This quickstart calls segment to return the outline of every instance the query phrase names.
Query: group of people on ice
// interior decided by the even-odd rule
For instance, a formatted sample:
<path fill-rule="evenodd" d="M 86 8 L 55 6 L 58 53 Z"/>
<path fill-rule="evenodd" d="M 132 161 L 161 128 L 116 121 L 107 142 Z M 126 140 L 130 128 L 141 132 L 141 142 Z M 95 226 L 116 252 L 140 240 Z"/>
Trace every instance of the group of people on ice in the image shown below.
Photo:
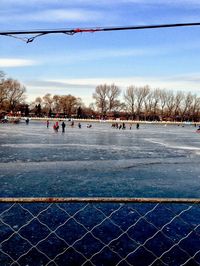
<path fill-rule="evenodd" d="M 58 121 L 53 124 L 53 129 L 57 132 L 58 132 L 60 125 L 59 127 L 59 123 Z M 61 124 L 62 132 L 65 132 L 65 129 L 66 125 L 64 121 L 63 120 Z M 46 123 L 47 128 L 49 128 L 50 123 L 48 119 Z M 71 126 L 73 129 L 74 125 L 74 121 L 71 121 L 70 127 Z M 82 129 L 81 128 L 82 126 L 80 122 L 78 124 L 78 128 Z M 92 126 L 91 124 L 87 124 L 87 128 L 91 128 Z"/>
<path fill-rule="evenodd" d="M 57 121 L 53 126 L 53 128 L 57 133 L 59 129 L 59 122 Z M 62 131 L 63 132 L 65 132 L 65 129 L 66 125 L 64 121 L 61 123 Z M 49 121 L 46 123 L 48 123 L 47 128 L 49 125 Z"/>
<path fill-rule="evenodd" d="M 110 126 L 113 128 L 125 130 L 126 128 L 126 126 L 124 122 L 122 124 L 114 123 Z M 139 129 L 139 125 L 140 126 L 138 122 L 136 125 L 136 129 Z M 130 131 L 132 128 L 132 124 L 130 124 L 129 127 Z"/>
<path fill-rule="evenodd" d="M 125 130 L 126 128 L 126 124 L 123 122 L 122 124 L 114 123 L 110 126 L 117 129 L 120 129 Z M 58 121 L 53 124 L 53 128 L 57 133 L 59 129 L 59 123 Z M 61 124 L 62 130 L 62 132 L 65 132 L 65 129 L 66 125 L 64 121 L 63 120 Z M 74 125 L 74 121 L 71 121 L 70 127 L 71 126 L 73 128 L 75 124 Z M 87 124 L 86 128 L 91 128 L 92 126 L 92 124 Z M 47 128 L 49 128 L 50 123 L 48 119 L 47 122 Z M 139 123 L 136 123 L 136 129 L 139 129 Z M 82 126 L 80 122 L 78 124 L 78 128 L 81 128 Z M 132 124 L 130 124 L 129 127 L 130 131 L 132 128 Z"/>

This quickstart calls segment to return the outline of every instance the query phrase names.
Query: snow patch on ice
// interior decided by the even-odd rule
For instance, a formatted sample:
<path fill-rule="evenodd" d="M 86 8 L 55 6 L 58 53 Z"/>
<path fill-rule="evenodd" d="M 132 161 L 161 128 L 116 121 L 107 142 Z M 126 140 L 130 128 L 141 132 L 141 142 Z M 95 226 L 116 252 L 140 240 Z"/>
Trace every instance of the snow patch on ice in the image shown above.
<path fill-rule="evenodd" d="M 146 141 L 157 144 L 164 146 L 168 148 L 178 149 L 189 150 L 195 150 L 200 151 L 200 147 L 188 146 L 172 145 L 174 144 L 165 143 L 151 139 L 145 139 Z"/>

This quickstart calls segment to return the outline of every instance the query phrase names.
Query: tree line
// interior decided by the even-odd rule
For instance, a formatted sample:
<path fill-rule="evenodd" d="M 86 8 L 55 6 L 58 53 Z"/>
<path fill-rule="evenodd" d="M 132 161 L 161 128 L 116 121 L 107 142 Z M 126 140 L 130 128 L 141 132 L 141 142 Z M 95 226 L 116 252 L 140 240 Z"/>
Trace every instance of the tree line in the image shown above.
<path fill-rule="evenodd" d="M 17 109 L 21 103 L 25 102 L 25 96 L 26 88 L 18 81 L 11 78 L 5 78 L 5 74 L 1 71 L 0 72 L 0 110 L 13 111 Z"/>
<path fill-rule="evenodd" d="M 182 91 L 175 92 L 171 90 L 161 89 L 157 88 L 153 89 L 148 86 L 130 86 L 124 91 L 114 84 L 101 84 L 96 87 L 92 96 L 94 102 L 89 105 L 89 107 L 86 107 L 81 98 L 69 94 L 63 95 L 52 95 L 48 93 L 42 97 L 38 97 L 30 104 L 26 104 L 26 88 L 18 81 L 11 78 L 6 78 L 4 73 L 0 71 L 0 111 L 13 112 L 13 113 L 20 112 L 26 116 L 47 116 L 51 117 L 55 115 L 65 117 L 90 118 L 108 118 L 113 119 L 120 118 L 132 120 L 147 120 L 151 121 L 155 120 L 190 121 L 200 121 L 200 96 L 197 95 L 190 92 L 185 93 Z"/>

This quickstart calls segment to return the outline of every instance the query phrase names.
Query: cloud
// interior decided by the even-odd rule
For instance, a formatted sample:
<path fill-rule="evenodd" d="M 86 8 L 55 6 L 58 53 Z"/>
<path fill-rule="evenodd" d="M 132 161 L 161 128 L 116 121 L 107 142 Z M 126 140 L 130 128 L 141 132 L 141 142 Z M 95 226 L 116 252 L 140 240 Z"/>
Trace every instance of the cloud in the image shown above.
<path fill-rule="evenodd" d="M 167 0 L 166 1 L 160 0 L 103 0 L 99 1 L 87 0 L 69 0 L 65 1 L 45 0 L 31 0 L 27 1 L 23 0 L 1 0 L 0 22 L 6 25 L 11 22 L 16 21 L 20 23 L 27 22 L 39 23 L 43 22 L 56 24 L 57 23 L 65 22 L 82 23 L 101 23 L 100 25 L 112 24 L 113 25 L 119 25 L 125 21 L 124 18 L 128 22 L 130 18 L 131 25 L 140 25 L 152 23 L 155 24 L 159 20 L 160 23 L 165 20 L 170 21 L 172 20 L 170 16 L 171 15 L 174 21 L 179 21 L 179 22 L 187 20 L 186 14 L 179 13 L 173 18 L 173 14 L 150 16 L 142 17 L 137 14 L 137 9 L 142 8 L 167 7 L 179 8 L 181 10 L 191 8 L 191 9 L 200 7 L 200 1 L 194 0 L 181 0 L 177 1 Z M 123 11 L 127 13 L 132 10 L 132 17 L 126 16 Z M 198 19 L 198 15 L 191 19 L 193 21 Z M 37 7 L 40 6 L 40 9 Z"/>
<path fill-rule="evenodd" d="M 32 60 L 15 58 L 0 58 L 0 67 L 3 68 L 8 68 L 23 67 L 36 65 L 36 62 Z"/>
<path fill-rule="evenodd" d="M 84 83 L 81 81 L 76 83 L 75 80 L 64 81 L 56 80 L 28 80 L 30 81 L 25 81 L 22 83 L 26 86 L 27 90 L 27 98 L 29 102 L 34 101 L 36 97 L 41 97 L 48 93 L 52 94 L 53 95 L 63 95 L 70 94 L 80 98 L 87 104 L 91 103 L 92 101 L 92 92 L 95 88 L 95 84 L 90 84 Z"/>
<path fill-rule="evenodd" d="M 80 85 L 83 88 L 93 87 L 93 85 L 89 84 L 76 84 L 73 80 L 73 82 L 62 81 L 58 80 L 31 80 L 25 83 L 28 87 L 41 88 L 56 88 L 65 89 L 69 87 L 72 88 L 80 88 Z"/>
<path fill-rule="evenodd" d="M 102 77 L 94 78 L 87 78 L 65 79 L 56 79 L 36 80 L 28 81 L 24 82 L 27 88 L 27 95 L 28 101 L 33 101 L 37 97 L 41 97 L 48 93 L 53 95 L 57 94 L 60 95 L 71 94 L 77 97 L 81 97 L 85 104 L 88 105 L 93 101 L 92 94 L 97 86 L 101 84 L 111 84 L 113 83 L 118 86 L 124 91 L 127 87 L 132 85 L 139 86 L 143 86 L 148 85 L 152 88 L 157 88 L 170 90 L 175 91 L 179 91 L 195 93 L 200 96 L 199 85 L 198 81 L 199 73 L 184 75 L 156 77 L 141 76 L 129 77 L 116 77 L 106 78 Z"/>
<path fill-rule="evenodd" d="M 54 23 L 63 22 L 92 22 L 99 21 L 103 20 L 110 21 L 115 18 L 115 14 L 110 14 L 109 16 L 105 15 L 108 13 L 106 11 L 102 11 L 93 9 L 75 8 L 53 8 L 51 9 L 46 9 L 39 11 L 34 11 L 29 9 L 25 12 L 20 11 L 16 12 L 8 10 L 8 11 L 1 12 L 0 21 L 4 22 L 6 18 L 6 20 L 17 21 L 22 22 L 26 21 L 27 22 L 50 22 Z"/>
<path fill-rule="evenodd" d="M 161 4 L 166 5 L 180 5 L 185 4 L 192 5 L 198 5 L 200 4 L 199 0 L 181 0 L 177 1 L 171 0 L 164 0 L 166 1 L 160 0 L 108 0 L 95 1 L 93 0 L 70 0 L 66 1 L 64 0 L 60 0 L 59 3 L 61 5 L 72 5 L 70 4 L 77 5 L 75 4 L 84 5 L 89 5 L 87 4 L 94 5 L 103 5 L 122 4 L 128 3 L 139 4 L 143 4 L 150 5 L 154 4 L 159 5 Z M 37 4 L 44 5 L 58 4 L 58 1 L 52 0 L 28 0 L 30 1 L 24 0 L 8 0 L 10 1 L 5 0 L 1 0 L 1 4 L 20 5 L 24 5 L 28 6 Z"/>
<path fill-rule="evenodd" d="M 167 53 L 164 49 L 160 48 L 161 49 L 157 49 L 151 48 L 153 49 L 143 48 L 121 48 L 115 49 L 106 48 L 102 49 L 96 49 L 86 50 L 76 51 L 75 53 L 71 53 L 66 56 L 64 55 L 60 56 L 60 55 L 52 59 L 44 59 L 44 63 L 49 64 L 49 60 L 52 62 L 62 64 L 74 64 L 78 62 L 84 62 L 93 61 L 111 58 L 114 59 L 139 57 L 142 56 L 149 57 L 162 54 L 166 54 Z"/>
<path fill-rule="evenodd" d="M 122 77 L 117 77 L 103 78 L 105 77 L 92 78 L 60 79 L 51 79 L 32 81 L 27 82 L 27 85 L 33 87 L 37 87 L 60 88 L 85 88 L 89 89 L 94 88 L 100 84 L 110 84 L 114 83 L 120 87 L 125 88 L 131 85 L 142 86 L 149 84 L 153 88 L 161 87 L 161 88 L 190 91 L 199 92 L 200 94 L 199 87 L 199 73 L 195 74 L 184 75 L 170 76 L 144 76 Z"/>
<path fill-rule="evenodd" d="M 68 21 L 79 21 L 83 22 L 90 21 L 94 21 L 98 20 L 102 17 L 102 13 L 97 11 L 93 11 L 81 9 L 65 9 L 67 10 L 61 9 L 52 9 L 54 10 L 48 9 L 50 10 L 44 10 L 39 12 L 29 13 L 25 15 L 17 17 L 17 19 L 32 21 L 42 21 L 49 22 Z"/>
<path fill-rule="evenodd" d="M 199 0 L 181 0 L 177 1 L 171 0 L 164 0 L 166 1 L 160 0 L 116 0 L 119 4 L 119 2 L 122 3 L 130 3 L 137 4 L 154 5 L 165 5 L 182 6 L 183 4 L 188 5 L 198 5 L 200 4 Z"/>
<path fill-rule="evenodd" d="M 200 73 L 192 73 L 188 74 L 182 75 L 177 75 L 170 77 L 170 80 L 174 81 L 175 82 L 179 82 L 181 81 L 185 83 L 189 83 L 194 85 L 198 87 L 199 87 L 200 81 Z M 169 78 L 167 79 L 168 81 L 169 79 Z M 200 93 L 200 90 L 199 91 Z"/>

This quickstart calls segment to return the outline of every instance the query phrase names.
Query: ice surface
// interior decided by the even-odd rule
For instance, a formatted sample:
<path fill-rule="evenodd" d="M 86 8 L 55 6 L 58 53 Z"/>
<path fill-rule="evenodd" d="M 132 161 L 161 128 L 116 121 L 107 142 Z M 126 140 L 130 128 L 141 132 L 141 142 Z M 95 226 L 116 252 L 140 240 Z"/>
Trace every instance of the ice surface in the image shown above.
<path fill-rule="evenodd" d="M 86 123 L 82 123 L 82 128 L 78 129 L 76 121 L 73 129 L 67 122 L 66 133 L 56 132 L 52 129 L 53 122 L 47 130 L 45 122 L 35 122 L 31 120 L 29 125 L 22 123 L 16 125 L 8 124 L 0 124 L 0 196 L 98 196 L 147 197 L 200 197 L 200 134 L 195 133 L 196 129 L 190 125 L 181 126 L 141 125 L 137 131 L 134 125 L 130 131 L 128 125 L 126 130 L 113 129 L 109 123 L 93 123 L 92 128 L 87 128 Z"/>

